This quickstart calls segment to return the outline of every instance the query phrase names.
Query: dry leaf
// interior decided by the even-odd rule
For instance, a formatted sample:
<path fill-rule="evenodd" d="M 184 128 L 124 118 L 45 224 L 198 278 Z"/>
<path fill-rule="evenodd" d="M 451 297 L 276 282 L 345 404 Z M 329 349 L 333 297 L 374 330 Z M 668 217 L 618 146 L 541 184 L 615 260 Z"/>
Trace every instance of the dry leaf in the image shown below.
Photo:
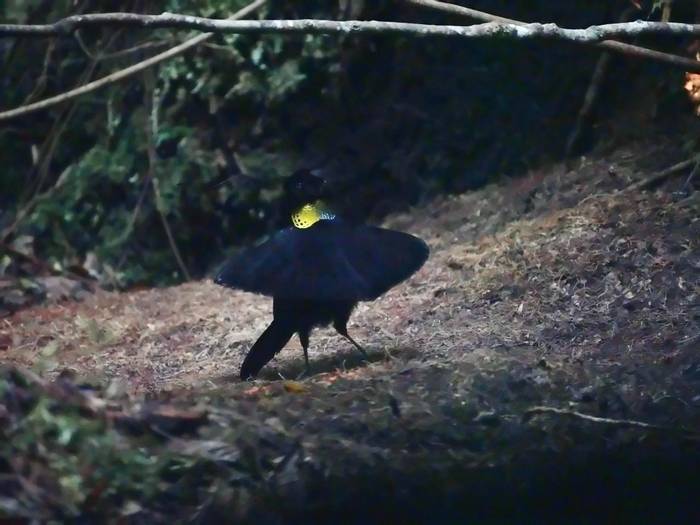
<path fill-rule="evenodd" d="M 692 73 L 686 72 L 686 81 L 684 85 L 684 89 L 686 90 L 691 101 L 693 103 L 696 105 L 696 114 L 700 116 L 700 73 Z M 696 53 L 696 59 L 700 60 L 700 53 Z"/>
<path fill-rule="evenodd" d="M 283 386 L 286 391 L 290 393 L 301 394 L 299 393 L 304 393 L 308 391 L 308 387 L 299 382 L 295 381 L 285 381 Z"/>

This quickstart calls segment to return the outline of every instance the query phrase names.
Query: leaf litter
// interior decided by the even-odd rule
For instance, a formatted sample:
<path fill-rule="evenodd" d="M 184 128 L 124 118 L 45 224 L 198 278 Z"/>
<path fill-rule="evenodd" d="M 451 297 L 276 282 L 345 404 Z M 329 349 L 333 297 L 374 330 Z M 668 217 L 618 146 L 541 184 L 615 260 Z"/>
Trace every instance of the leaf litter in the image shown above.
<path fill-rule="evenodd" d="M 672 182 L 655 192 L 621 192 L 653 169 L 639 160 L 652 145 L 638 145 L 587 159 L 574 172 L 557 165 L 506 184 L 437 200 L 425 208 L 389 218 L 385 224 L 421 235 L 432 247 L 432 257 L 418 274 L 374 303 L 361 305 L 351 319 L 350 333 L 370 351 L 370 363 L 363 362 L 349 344 L 326 328 L 312 336 L 310 377 L 297 379 L 304 368 L 302 351 L 296 340 L 281 352 L 256 382 L 238 382 L 237 373 L 245 353 L 271 319 L 271 300 L 198 282 L 130 293 L 98 292 L 81 302 L 54 302 L 18 311 L 0 327 L 5 372 L 1 390 L 0 515 L 38 519 L 117 515 L 135 522 L 232 520 L 277 523 L 341 517 L 348 522 L 372 521 L 382 516 L 409 521 L 448 521 L 457 516 L 510 518 L 525 509 L 533 515 L 556 515 L 582 508 L 602 514 L 612 507 L 633 512 L 644 508 L 619 494 L 649 495 L 646 506 L 663 499 L 655 484 L 683 480 L 673 495 L 679 505 L 664 507 L 669 523 L 676 513 L 690 519 L 682 498 L 698 479 L 700 419 L 700 202 L 697 191 L 676 199 Z"/>

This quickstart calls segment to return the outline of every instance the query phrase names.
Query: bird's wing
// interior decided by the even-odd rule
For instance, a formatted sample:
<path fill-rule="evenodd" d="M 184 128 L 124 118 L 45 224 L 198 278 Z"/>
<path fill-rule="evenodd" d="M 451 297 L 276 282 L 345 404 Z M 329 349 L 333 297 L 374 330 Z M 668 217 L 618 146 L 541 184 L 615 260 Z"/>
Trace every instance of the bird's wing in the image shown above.
<path fill-rule="evenodd" d="M 373 300 L 409 277 L 419 269 L 427 259 L 429 254 L 429 249 L 425 242 L 414 236 L 406 233 L 370 226 L 357 226 L 349 229 L 342 242 L 342 252 L 352 268 L 369 284 L 369 291 L 361 300 Z"/>
<path fill-rule="evenodd" d="M 352 226 L 339 221 L 320 221 L 312 227 L 305 229 L 288 228 L 280 231 L 267 241 L 240 254 L 227 262 L 214 281 L 222 285 L 281 298 L 318 300 L 323 301 L 357 301 L 374 299 L 415 272 L 427 258 L 428 249 L 424 242 L 408 234 L 367 226 Z"/>
<path fill-rule="evenodd" d="M 252 292 L 282 298 L 325 300 L 340 300 L 357 301 L 369 293 L 370 285 L 356 272 L 338 249 L 335 229 L 322 228 L 321 225 L 332 221 L 321 221 L 308 229 L 287 228 L 278 232 L 266 242 L 247 250 L 227 261 L 215 279 L 217 284 Z"/>

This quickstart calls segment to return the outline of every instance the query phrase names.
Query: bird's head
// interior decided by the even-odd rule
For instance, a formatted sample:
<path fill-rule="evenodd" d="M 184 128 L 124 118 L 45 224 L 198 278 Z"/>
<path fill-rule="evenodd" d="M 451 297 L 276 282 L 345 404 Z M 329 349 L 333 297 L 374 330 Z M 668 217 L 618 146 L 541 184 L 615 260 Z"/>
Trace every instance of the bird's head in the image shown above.
<path fill-rule="evenodd" d="M 319 175 L 317 175 L 306 169 L 302 169 L 295 172 L 284 181 L 284 191 L 285 199 L 289 208 L 293 210 L 298 208 L 307 204 L 313 204 L 327 196 L 327 184 L 325 179 Z"/>
<path fill-rule="evenodd" d="M 295 172 L 285 180 L 283 206 L 293 226 L 300 229 L 309 228 L 321 220 L 331 220 L 335 219 L 335 214 L 327 208 L 323 200 L 328 194 L 326 181 L 322 176 L 315 174 L 308 170 L 303 169 Z"/>

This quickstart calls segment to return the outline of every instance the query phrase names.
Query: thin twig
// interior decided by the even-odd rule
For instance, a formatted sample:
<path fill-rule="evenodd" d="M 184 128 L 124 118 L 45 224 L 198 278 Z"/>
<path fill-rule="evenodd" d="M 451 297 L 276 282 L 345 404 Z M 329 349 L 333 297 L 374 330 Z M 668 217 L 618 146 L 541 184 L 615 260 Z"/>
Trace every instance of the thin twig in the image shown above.
<path fill-rule="evenodd" d="M 7 120 L 49 108 L 95 91 L 135 75 L 164 61 L 177 57 L 212 37 L 214 33 L 205 33 L 194 37 L 166 51 L 133 65 L 75 89 L 37 102 L 12 109 L 0 113 L 0 121 Z M 232 15 L 229 20 L 239 19 L 251 14 L 265 4 L 268 0 L 256 0 Z"/>
<path fill-rule="evenodd" d="M 574 127 L 567 140 L 565 148 L 565 158 L 571 157 L 578 142 L 585 125 L 588 121 L 591 111 L 596 100 L 613 55 L 609 52 L 603 52 L 600 56 L 597 62 L 582 104 L 577 117 Z"/>
<path fill-rule="evenodd" d="M 0 232 L 0 242 L 5 242 L 15 231 L 38 204 L 56 191 L 65 178 L 65 170 L 54 185 L 42 193 L 39 193 L 49 172 L 50 163 L 61 136 L 65 131 L 77 108 L 77 104 L 73 104 L 55 120 L 40 150 L 37 166 L 33 168 L 32 174 L 38 173 L 38 179 L 33 188 L 26 191 L 21 199 L 25 204 L 18 210 L 12 223 Z M 96 65 L 93 61 L 81 76 L 78 83 L 83 84 L 93 73 Z"/>
<path fill-rule="evenodd" d="M 37 195 L 41 190 L 45 180 L 48 176 L 51 163 L 57 146 L 70 121 L 78 108 L 78 105 L 74 103 L 66 110 L 59 113 L 52 126 L 47 138 L 42 145 L 36 165 L 31 174 L 27 177 L 29 181 L 33 174 L 38 172 L 38 181 L 34 186 L 33 195 Z M 95 58 L 91 58 L 87 67 L 79 79 L 77 85 L 83 85 L 88 82 L 98 67 L 98 60 Z M 121 30 L 112 33 L 102 48 L 107 51 L 120 35 Z"/>
<path fill-rule="evenodd" d="M 680 191 L 682 192 L 686 192 L 689 188 L 692 180 L 697 174 L 700 169 L 700 159 L 697 159 L 693 169 L 690 174 L 687 178 Z"/>
<path fill-rule="evenodd" d="M 37 165 L 32 173 L 38 172 L 38 180 L 33 189 L 25 196 L 28 200 L 16 214 L 12 224 L 0 232 L 0 242 L 5 242 L 35 207 L 40 202 L 52 194 L 65 178 L 66 170 L 60 175 L 54 186 L 43 193 L 39 193 L 49 172 L 49 168 L 54 153 L 60 139 L 77 109 L 78 105 L 74 103 L 67 109 L 61 112 L 54 122 L 41 148 Z M 78 81 L 78 85 L 84 85 L 94 73 L 99 63 L 92 59 Z M 105 49 L 109 49 L 117 37 L 119 32 L 115 32 L 108 39 Z"/>
<path fill-rule="evenodd" d="M 578 142 L 581 134 L 589 119 L 591 112 L 596 101 L 605 77 L 612 59 L 612 54 L 608 51 L 604 51 L 600 56 L 598 60 L 585 95 L 583 103 L 579 111 L 576 122 L 567 140 L 565 150 L 565 159 L 571 157 Z M 620 18 L 620 22 L 626 22 L 630 20 L 632 16 L 636 11 L 636 8 L 632 7 L 625 10 Z"/>
<path fill-rule="evenodd" d="M 177 41 L 167 40 L 161 41 L 149 41 L 138 44 L 132 47 L 99 56 L 99 60 L 103 61 L 123 58 L 129 55 L 146 50 L 160 48 L 173 45 Z"/>
<path fill-rule="evenodd" d="M 80 31 L 76 31 L 74 35 L 81 49 L 89 59 L 100 62 L 124 57 L 128 55 L 149 49 L 169 46 L 174 44 L 175 42 L 169 40 L 167 41 L 149 41 L 138 44 L 132 47 L 110 53 L 105 53 L 104 50 L 94 54 L 85 43 L 80 34 Z"/>
<path fill-rule="evenodd" d="M 59 115 L 52 125 L 51 129 L 42 145 L 36 165 L 35 171 L 38 175 L 37 181 L 34 185 L 33 195 L 37 195 L 41 191 L 44 184 L 49 175 L 49 169 L 57 147 L 63 134 L 66 130 L 68 125 L 78 108 L 78 104 L 73 104 L 66 110 Z M 81 76 L 78 81 L 78 85 L 84 85 L 93 75 L 97 67 L 97 62 L 91 61 Z"/>
<path fill-rule="evenodd" d="M 42 71 L 38 79 L 34 88 L 28 97 L 25 99 L 24 104 L 28 104 L 37 98 L 42 94 L 46 87 L 48 79 L 48 71 L 54 51 L 56 47 L 56 39 L 51 39 L 48 44 L 43 63 Z"/>
<path fill-rule="evenodd" d="M 494 22 L 499 23 L 521 25 L 526 24 L 526 22 L 521 21 L 488 13 L 459 5 L 446 2 L 431 0 L 403 0 L 407 3 L 422 7 L 426 7 L 440 11 L 467 17 L 471 19 L 483 22 Z"/>
<path fill-rule="evenodd" d="M 108 246 L 117 246 L 127 240 L 133 231 L 138 217 L 146 197 L 148 188 L 150 185 L 150 181 L 149 172 L 144 179 L 140 193 L 135 206 L 132 212 L 128 223 L 123 233 L 119 235 L 116 239 L 108 244 Z M 123 254 L 117 267 L 118 270 L 127 254 Z"/>
<path fill-rule="evenodd" d="M 158 113 L 160 103 L 157 96 L 153 71 L 150 70 L 146 72 L 144 79 L 146 94 L 146 128 L 148 159 L 148 172 L 146 178 L 151 181 L 155 200 L 156 208 L 167 237 L 170 248 L 182 273 L 187 280 L 191 280 L 191 276 L 185 264 L 178 247 L 165 213 L 162 197 L 159 186 L 159 182 L 156 175 L 156 165 L 158 161 L 156 149 L 156 139 L 158 132 Z"/>
<path fill-rule="evenodd" d="M 639 58 L 643 58 L 665 63 L 678 68 L 688 71 L 700 72 L 700 61 L 680 56 L 612 40 L 605 40 L 594 45 L 603 49 Z M 405 2 L 418 6 L 430 8 L 448 13 L 459 15 L 483 22 L 494 22 L 521 25 L 526 25 L 526 22 L 498 16 L 473 9 L 436 0 L 404 0 Z"/>
<path fill-rule="evenodd" d="M 83 40 L 79 30 L 74 32 L 74 37 L 79 46 L 83 52 L 90 60 L 94 61 L 98 61 L 98 56 L 93 53 L 88 47 Z"/>

